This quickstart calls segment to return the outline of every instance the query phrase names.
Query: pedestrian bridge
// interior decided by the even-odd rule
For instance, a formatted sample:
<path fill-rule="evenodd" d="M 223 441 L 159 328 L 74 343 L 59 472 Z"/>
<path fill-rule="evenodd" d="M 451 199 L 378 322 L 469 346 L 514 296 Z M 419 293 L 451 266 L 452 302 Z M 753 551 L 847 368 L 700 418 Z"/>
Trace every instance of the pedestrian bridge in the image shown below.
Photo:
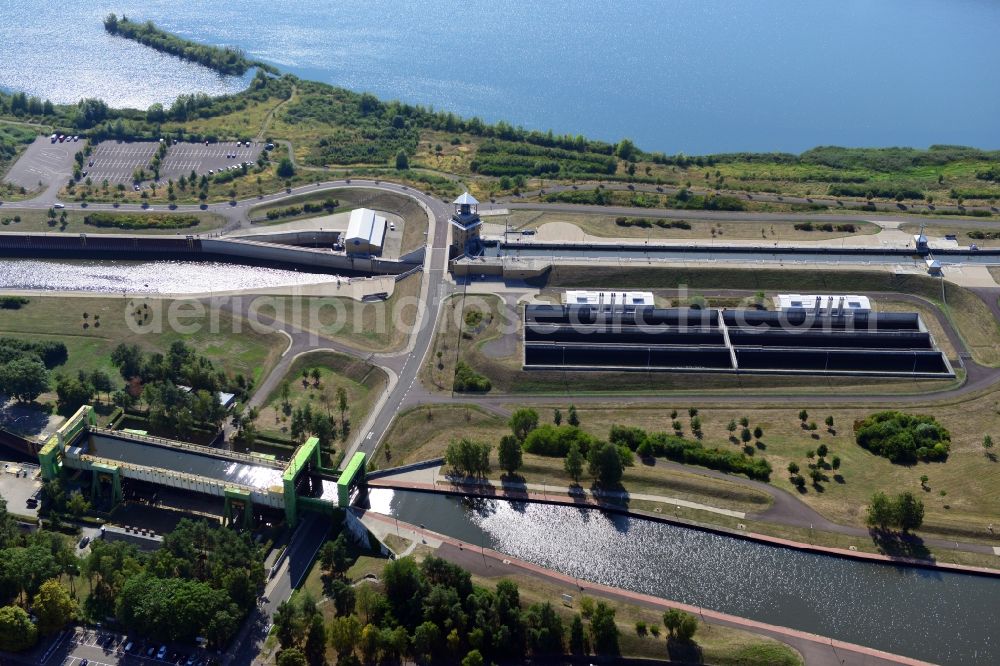
<path fill-rule="evenodd" d="M 284 511 L 287 522 L 294 527 L 302 511 L 331 512 L 350 503 L 352 491 L 365 483 L 365 454 L 357 453 L 342 473 L 321 466 L 319 440 L 311 438 L 297 448 L 287 463 L 265 454 L 232 452 L 128 431 L 121 431 L 98 427 L 93 409 L 85 405 L 58 430 L 42 448 L 38 456 L 44 479 L 55 479 L 72 469 L 91 474 L 92 497 L 109 496 L 113 504 L 123 499 L 122 481 L 132 479 L 160 486 L 223 498 L 226 519 L 251 522 L 255 506 Z"/>

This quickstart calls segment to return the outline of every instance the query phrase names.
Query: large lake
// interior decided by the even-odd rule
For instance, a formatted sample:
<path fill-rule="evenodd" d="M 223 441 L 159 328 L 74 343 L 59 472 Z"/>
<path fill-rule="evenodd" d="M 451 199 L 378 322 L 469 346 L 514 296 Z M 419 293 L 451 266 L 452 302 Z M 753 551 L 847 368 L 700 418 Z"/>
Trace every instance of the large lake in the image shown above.
<path fill-rule="evenodd" d="M 925 146 L 935 143 L 958 143 L 1000 149 L 1000 38 L 1000 3 L 990 0 L 843 0 L 836 2 L 789 0 L 564 0 L 557 2 L 418 0 L 339 0 L 333 3 L 286 0 L 199 1 L 3 0 L 0 27 L 0 85 L 65 102 L 98 95 L 115 105 L 143 107 L 195 90 L 217 93 L 239 90 L 244 81 L 219 77 L 209 71 L 105 34 L 100 19 L 110 11 L 153 21 L 181 35 L 220 44 L 232 44 L 297 75 L 468 115 L 612 140 L 629 135 L 646 149 L 693 153 L 745 150 L 802 150 L 820 144 Z"/>

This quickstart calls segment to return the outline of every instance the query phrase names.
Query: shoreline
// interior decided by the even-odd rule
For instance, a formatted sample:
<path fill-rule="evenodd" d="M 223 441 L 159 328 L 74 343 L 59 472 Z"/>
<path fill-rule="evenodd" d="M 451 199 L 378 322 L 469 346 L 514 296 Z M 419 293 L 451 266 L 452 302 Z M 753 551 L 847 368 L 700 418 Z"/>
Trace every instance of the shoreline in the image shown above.
<path fill-rule="evenodd" d="M 808 632 L 762 622 L 642 593 L 635 592 L 581 579 L 516 558 L 497 551 L 465 542 L 373 511 L 352 509 L 363 521 L 367 519 L 379 521 L 389 527 L 397 524 L 409 531 L 457 548 L 471 552 L 507 566 L 519 569 L 530 574 L 552 578 L 562 583 L 576 587 L 582 592 L 588 589 L 626 600 L 660 608 L 676 608 L 694 614 L 706 622 L 710 619 L 718 623 L 779 639 L 786 638 L 806 641 L 817 647 L 831 647 L 835 655 L 838 648 L 854 653 L 863 658 L 873 658 L 910 666 L 929 666 L 929 662 Z"/>
<path fill-rule="evenodd" d="M 1000 578 L 1000 569 L 930 561 L 913 558 L 905 558 L 817 545 L 746 531 L 732 530 L 728 528 L 697 523 L 595 501 L 587 497 L 578 501 L 530 492 L 513 494 L 499 493 L 493 489 L 465 490 L 404 481 L 388 482 L 377 479 L 367 484 L 371 487 L 386 489 L 465 497 L 477 497 L 507 501 L 529 501 L 534 503 L 587 508 L 615 513 L 633 518 L 648 520 L 768 545 L 815 554 L 893 566 L 904 566 L 952 573 Z"/>

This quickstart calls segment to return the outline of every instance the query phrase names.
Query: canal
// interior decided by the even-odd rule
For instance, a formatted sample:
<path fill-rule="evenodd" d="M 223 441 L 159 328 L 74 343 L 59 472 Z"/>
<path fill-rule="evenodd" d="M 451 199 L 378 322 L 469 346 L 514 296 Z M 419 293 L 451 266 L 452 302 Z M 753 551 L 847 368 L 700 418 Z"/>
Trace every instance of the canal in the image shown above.
<path fill-rule="evenodd" d="M 581 508 L 456 497 L 408 491 L 374 489 L 369 492 L 370 509 L 479 546 L 483 546 L 579 578 L 851 642 L 928 661 L 946 664 L 1000 664 L 1000 646 L 997 639 L 997 612 L 1000 606 L 1000 579 L 860 561 L 803 552 L 652 521 Z"/>
<path fill-rule="evenodd" d="M 168 260 L 138 261 L 112 260 L 45 260 L 0 258 L 0 289 L 54 291 L 81 291 L 112 294 L 188 294 L 238 291 L 319 284 L 338 280 L 334 275 L 224 262 Z"/>

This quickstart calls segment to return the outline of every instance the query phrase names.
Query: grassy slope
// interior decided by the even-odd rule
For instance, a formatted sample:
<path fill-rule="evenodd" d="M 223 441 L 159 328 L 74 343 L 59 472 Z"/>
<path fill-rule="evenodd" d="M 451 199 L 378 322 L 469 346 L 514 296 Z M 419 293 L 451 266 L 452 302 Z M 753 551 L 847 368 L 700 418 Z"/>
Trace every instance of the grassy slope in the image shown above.
<path fill-rule="evenodd" d="M 338 430 L 342 427 L 337 400 L 337 389 L 342 386 L 346 391 L 349 405 L 346 417 L 348 424 L 358 427 L 363 422 L 387 382 L 383 372 L 364 362 L 341 354 L 330 352 L 315 352 L 299 358 L 293 363 L 286 378 L 290 388 L 290 402 L 293 409 L 305 407 L 308 403 L 314 412 L 322 412 L 328 410 L 321 397 L 325 395 L 329 400 L 330 416 L 337 421 Z M 257 424 L 264 433 L 282 437 L 288 437 L 289 417 L 282 412 L 280 393 L 277 389 L 267 399 Z M 303 385 L 302 371 L 317 368 L 321 371 L 321 378 L 318 386 L 310 379 Z"/>
<path fill-rule="evenodd" d="M 99 227 L 85 224 L 83 220 L 87 213 L 79 211 L 67 211 L 67 223 L 64 228 L 56 218 L 54 225 L 50 225 L 46 211 L 33 210 L 29 211 L 5 212 L 0 209 L 0 232 L 53 232 L 99 234 L 99 233 L 140 234 L 198 234 L 217 229 L 225 224 L 225 219 L 218 215 L 207 213 L 196 214 L 201 221 L 198 225 L 179 229 L 122 229 L 107 227 Z M 14 215 L 20 216 L 20 222 L 14 222 Z M 129 213 L 133 215 L 142 213 Z"/>
<path fill-rule="evenodd" d="M 565 222 L 575 225 L 590 235 L 612 238 L 632 238 L 657 240 L 664 239 L 705 239 L 719 237 L 720 241 L 739 239 L 770 241 L 778 240 L 821 241 L 845 238 L 851 236 L 877 233 L 880 229 L 876 225 L 865 222 L 853 222 L 859 229 L 854 233 L 842 232 L 796 231 L 792 222 L 714 222 L 690 221 L 691 229 L 653 227 L 649 229 L 619 226 L 615 222 L 615 216 L 580 213 L 514 211 L 509 215 L 488 220 L 499 223 L 507 221 L 516 229 L 535 228 L 550 222 Z M 632 217 L 643 217 L 642 212 L 638 209 Z"/>
<path fill-rule="evenodd" d="M 188 320 L 201 325 L 201 330 L 188 335 L 166 330 L 161 333 L 137 334 L 127 324 L 127 305 L 121 298 L 87 297 L 42 297 L 30 296 L 30 303 L 19 310 L 4 310 L 0 320 L 0 336 L 7 336 L 64 341 L 69 352 L 69 361 L 54 371 L 74 375 L 79 370 L 104 369 L 115 375 L 109 356 L 112 349 L 120 343 L 140 345 L 146 352 L 165 351 L 174 340 L 182 340 L 204 354 L 230 375 L 240 373 L 257 380 L 274 365 L 284 345 L 284 338 L 276 334 L 262 335 L 243 325 L 241 333 L 233 333 L 233 321 L 226 313 L 219 314 L 220 334 L 210 332 L 210 314 L 201 320 Z M 95 315 L 99 315 L 100 327 L 93 326 Z M 171 301 L 163 301 L 164 313 Z M 89 316 L 86 321 L 82 316 L 85 311 Z M 128 299 L 138 304 L 141 299 Z"/>
<path fill-rule="evenodd" d="M 695 641 L 705 664 L 753 666 L 791 666 L 803 663 L 800 655 L 790 647 L 772 639 L 728 627 L 711 626 L 700 621 Z M 664 658 L 670 655 L 663 630 L 657 639 L 650 635 L 638 636 L 635 629 L 636 622 L 642 619 L 648 626 L 662 624 L 662 612 L 596 595 L 615 609 L 622 655 L 649 658 Z M 513 580 L 518 586 L 523 608 L 535 603 L 552 602 L 566 594 L 576 598 L 580 591 L 573 586 L 565 585 L 527 574 L 517 573 L 503 578 L 473 575 L 473 584 L 493 590 L 500 579 Z M 347 573 L 348 580 L 357 584 L 381 584 L 361 581 L 369 574 L 379 578 L 386 560 L 361 554 Z M 314 563 L 300 589 L 316 600 L 324 599 L 321 568 Z M 578 609 L 552 603 L 566 626 L 568 640 L 568 626 Z M 328 601 L 318 606 L 327 622 L 335 617 L 334 605 Z M 414 552 L 414 557 L 420 560 L 434 551 L 421 545 Z M 410 543 L 405 539 L 398 539 L 393 545 L 404 549 Z M 329 648 L 326 655 L 332 660 L 336 654 Z"/>
<path fill-rule="evenodd" d="M 394 294 L 386 301 L 364 303 L 345 298 L 325 297 L 303 298 L 303 321 L 295 323 L 328 339 L 343 343 L 364 351 L 388 351 L 398 349 L 405 343 L 407 331 L 415 316 L 415 299 L 419 292 L 422 277 L 418 273 L 396 283 Z M 289 320 L 294 310 L 290 298 L 286 298 L 284 311 L 287 315 L 282 319 Z"/>

